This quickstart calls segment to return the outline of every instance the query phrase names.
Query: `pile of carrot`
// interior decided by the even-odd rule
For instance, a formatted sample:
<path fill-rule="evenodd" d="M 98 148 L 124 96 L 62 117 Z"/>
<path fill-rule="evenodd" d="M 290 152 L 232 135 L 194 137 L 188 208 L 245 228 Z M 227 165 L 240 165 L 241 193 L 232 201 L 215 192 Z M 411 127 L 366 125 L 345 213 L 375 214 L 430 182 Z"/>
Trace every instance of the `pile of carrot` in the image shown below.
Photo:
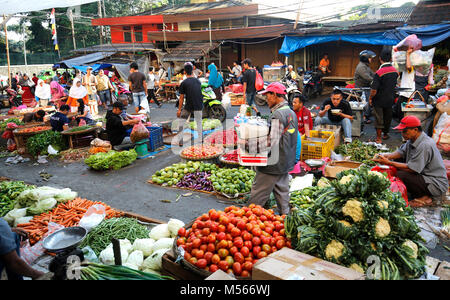
<path fill-rule="evenodd" d="M 123 213 L 115 210 L 109 206 L 102 202 L 83 199 L 79 198 L 73 200 L 65 203 L 61 203 L 52 210 L 46 213 L 36 216 L 28 223 L 19 224 L 18 227 L 28 232 L 30 244 L 32 245 L 39 241 L 48 231 L 48 223 L 53 222 L 64 226 L 65 227 L 70 227 L 77 226 L 79 222 L 90 206 L 97 204 L 100 204 L 104 206 L 106 210 L 106 219 L 117 217 L 121 217 Z"/>

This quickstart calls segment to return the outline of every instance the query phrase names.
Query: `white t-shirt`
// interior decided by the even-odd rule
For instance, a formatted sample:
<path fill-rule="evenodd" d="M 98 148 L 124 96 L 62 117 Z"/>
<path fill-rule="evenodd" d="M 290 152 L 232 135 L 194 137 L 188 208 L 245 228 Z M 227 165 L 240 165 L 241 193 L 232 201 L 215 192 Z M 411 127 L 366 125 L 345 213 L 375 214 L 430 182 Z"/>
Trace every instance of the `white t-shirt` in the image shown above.
<path fill-rule="evenodd" d="M 88 119 L 89 119 L 93 120 L 93 116 L 91 114 L 89 105 L 85 105 L 84 110 L 86 112 L 87 112 L 85 117 Z"/>
<path fill-rule="evenodd" d="M 414 93 L 415 89 L 415 73 L 414 68 L 411 72 L 405 71 L 402 72 L 402 76 L 400 86 L 402 88 L 408 88 L 412 91 L 404 91 L 399 93 L 401 97 L 402 96 L 408 98 Z"/>

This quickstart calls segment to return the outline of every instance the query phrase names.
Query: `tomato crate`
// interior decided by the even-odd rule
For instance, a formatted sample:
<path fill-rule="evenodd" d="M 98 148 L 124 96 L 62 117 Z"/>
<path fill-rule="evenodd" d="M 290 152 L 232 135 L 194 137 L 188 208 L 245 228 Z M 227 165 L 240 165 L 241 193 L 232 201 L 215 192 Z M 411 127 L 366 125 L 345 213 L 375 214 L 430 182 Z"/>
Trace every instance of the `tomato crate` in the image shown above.
<path fill-rule="evenodd" d="M 334 148 L 334 132 L 328 131 L 323 131 L 311 130 L 310 133 L 311 137 L 306 140 L 306 135 L 302 135 L 301 139 L 302 141 L 301 160 L 303 161 L 309 159 L 320 159 L 324 157 L 330 157 L 331 152 Z"/>

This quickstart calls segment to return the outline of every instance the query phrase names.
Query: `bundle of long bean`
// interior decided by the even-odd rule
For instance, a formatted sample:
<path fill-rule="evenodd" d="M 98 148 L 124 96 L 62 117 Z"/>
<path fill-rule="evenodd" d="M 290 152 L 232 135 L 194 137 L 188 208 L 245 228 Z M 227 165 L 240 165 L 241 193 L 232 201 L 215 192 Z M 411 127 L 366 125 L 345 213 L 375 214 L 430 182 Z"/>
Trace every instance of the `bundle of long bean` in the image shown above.
<path fill-rule="evenodd" d="M 104 265 L 93 263 L 89 263 L 88 265 L 82 266 L 80 270 L 81 280 L 172 280 L 173 278 L 166 276 L 164 276 L 132 269 L 128 267 L 115 265 Z"/>
<path fill-rule="evenodd" d="M 128 239 L 132 244 L 135 239 L 149 238 L 149 232 L 148 228 L 138 223 L 137 219 L 127 218 L 111 218 L 103 221 L 88 234 L 83 242 L 80 246 L 82 248 L 86 246 L 90 246 L 97 256 L 111 243 L 112 238 L 121 239 Z"/>

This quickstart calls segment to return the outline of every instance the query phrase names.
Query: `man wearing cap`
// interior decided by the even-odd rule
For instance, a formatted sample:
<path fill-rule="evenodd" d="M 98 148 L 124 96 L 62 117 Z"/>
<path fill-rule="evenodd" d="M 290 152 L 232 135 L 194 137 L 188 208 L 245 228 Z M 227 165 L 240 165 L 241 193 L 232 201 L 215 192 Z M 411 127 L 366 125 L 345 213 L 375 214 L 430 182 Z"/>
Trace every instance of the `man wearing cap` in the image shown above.
<path fill-rule="evenodd" d="M 296 155 L 298 123 L 295 113 L 290 109 L 287 102 L 284 97 L 286 94 L 285 87 L 280 83 L 276 82 L 269 85 L 266 90 L 260 93 L 267 95 L 267 103 L 271 110 L 271 115 L 270 120 L 271 124 L 270 129 L 270 136 L 268 142 L 270 149 L 268 165 L 263 167 L 257 167 L 255 179 L 253 183 L 250 199 L 250 203 L 264 206 L 273 191 L 281 215 L 288 214 L 290 209 L 289 204 L 290 199 L 289 194 L 289 173 L 294 168 L 296 161 Z"/>
<path fill-rule="evenodd" d="M 414 116 L 407 116 L 402 119 L 400 124 L 393 129 L 402 130 L 402 136 L 407 142 L 400 147 L 396 152 L 388 154 L 379 154 L 375 156 L 373 160 L 379 163 L 397 168 L 397 175 L 404 183 L 408 192 L 413 200 L 408 203 L 413 207 L 419 207 L 432 204 L 432 198 L 439 198 L 447 193 L 449 185 L 443 160 L 434 140 L 425 134 L 422 129 L 420 120 Z M 396 162 L 400 160 L 405 162 Z"/>

